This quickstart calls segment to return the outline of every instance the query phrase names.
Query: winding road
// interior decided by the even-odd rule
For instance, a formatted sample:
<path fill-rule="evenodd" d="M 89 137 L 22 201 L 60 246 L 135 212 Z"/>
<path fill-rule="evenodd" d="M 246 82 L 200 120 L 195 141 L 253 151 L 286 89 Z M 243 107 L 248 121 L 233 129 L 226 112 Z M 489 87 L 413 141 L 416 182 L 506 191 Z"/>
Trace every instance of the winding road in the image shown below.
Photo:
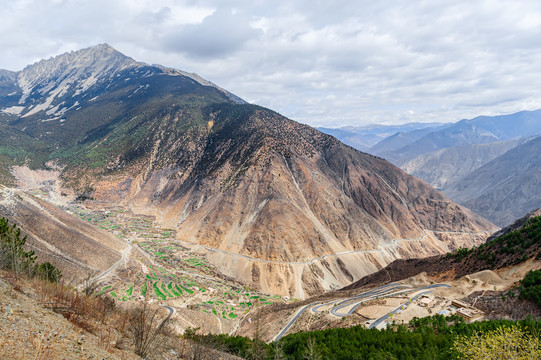
<path fill-rule="evenodd" d="M 132 246 L 130 245 L 129 245 L 128 246 L 123 252 L 120 260 L 117 262 L 107 270 L 101 274 L 93 278 L 92 281 L 96 281 L 108 275 L 114 270 L 122 263 L 125 261 L 127 253 L 131 250 Z"/>
<path fill-rule="evenodd" d="M 204 245 L 184 241 L 176 239 L 177 242 L 190 246 L 198 246 L 212 252 L 217 252 L 226 255 L 243 258 L 255 262 L 291 265 L 310 265 L 317 261 L 321 261 L 327 258 L 353 254 L 374 253 L 382 252 L 386 248 L 396 246 L 400 242 L 405 242 L 422 241 L 427 235 L 427 230 L 425 230 L 422 236 L 419 238 L 394 239 L 387 243 L 378 245 L 378 249 L 368 250 L 354 250 L 328 254 L 305 261 L 290 261 L 270 260 L 255 258 L 250 256 L 219 249 Z"/>
<path fill-rule="evenodd" d="M 384 289 L 379 288 L 356 297 L 348 299 L 338 303 L 337 306 L 333 307 L 330 311 L 331 314 L 338 317 L 341 317 L 353 314 L 357 308 L 365 302 L 369 300 L 384 296 L 389 296 L 401 294 L 399 293 L 393 292 L 393 290 L 406 287 L 403 285 L 395 284 L 397 285 Z M 344 313 L 338 313 L 339 310 L 350 306 L 354 305 L 348 312 Z"/>
<path fill-rule="evenodd" d="M 121 256 L 121 259 L 118 261 L 108 269 L 102 273 L 93 278 L 89 280 L 85 281 L 77 286 L 77 290 L 81 290 L 85 285 L 97 282 L 99 280 L 108 275 L 114 270 L 122 263 L 125 261 L 127 253 L 131 250 L 132 246 L 128 243 L 128 247 L 124 249 L 124 250 Z"/>
<path fill-rule="evenodd" d="M 393 283 L 391 284 L 387 284 L 377 288 L 357 295 L 339 302 L 334 301 L 324 304 L 313 307 L 312 310 L 315 313 L 321 313 L 324 311 L 319 311 L 320 308 L 336 303 L 337 306 L 349 303 L 345 306 L 351 305 L 351 302 L 358 299 L 365 298 L 371 296 L 375 294 L 380 294 L 389 290 L 393 289 L 397 287 L 405 287 L 400 284 Z M 345 307 L 344 305 L 339 308 Z M 341 316 L 340 314 L 335 316 Z"/>
<path fill-rule="evenodd" d="M 406 302 L 402 304 L 398 307 L 392 311 L 373 322 L 369 327 L 370 329 L 375 328 L 388 318 L 393 314 L 394 314 L 400 310 L 405 306 L 407 308 L 408 305 L 419 298 L 421 296 L 428 293 L 432 292 L 432 290 L 428 290 L 418 294 L 413 297 Z M 445 284 L 436 284 L 428 286 L 427 286 L 417 290 L 430 289 L 438 287 L 445 287 L 449 288 L 452 286 Z"/>
<path fill-rule="evenodd" d="M 383 316 L 379 318 L 371 324 L 369 328 L 374 328 L 389 318 L 393 314 L 406 307 L 421 296 L 428 293 L 432 292 L 434 288 L 443 287 L 449 288 L 452 286 L 445 284 L 434 284 L 418 288 L 409 288 L 401 284 L 394 283 L 387 284 L 340 301 L 336 300 L 321 304 L 322 301 L 311 303 L 301 308 L 282 330 L 276 335 L 273 341 L 279 341 L 297 320 L 307 309 L 312 308 L 312 313 L 323 313 L 319 308 L 336 304 L 330 311 L 331 314 L 338 317 L 352 315 L 359 306 L 363 303 L 369 300 L 382 297 L 396 296 L 418 291 L 427 290 L 416 295 L 395 309 Z M 353 306 L 347 313 L 338 313 L 338 310 L 349 306 Z M 405 290 L 396 292 L 394 290 L 406 288 Z"/>
<path fill-rule="evenodd" d="M 275 342 L 280 340 L 281 338 L 289 329 L 295 322 L 298 318 L 303 313 L 309 308 L 321 302 L 319 301 L 307 305 L 302 308 L 293 318 L 281 331 L 274 339 L 273 341 Z"/>
<path fill-rule="evenodd" d="M 170 306 L 166 305 L 160 305 L 161 307 L 166 308 L 169 312 L 168 316 L 164 319 L 158 327 L 158 329 L 161 329 L 171 317 L 174 314 L 175 310 L 175 309 Z"/>

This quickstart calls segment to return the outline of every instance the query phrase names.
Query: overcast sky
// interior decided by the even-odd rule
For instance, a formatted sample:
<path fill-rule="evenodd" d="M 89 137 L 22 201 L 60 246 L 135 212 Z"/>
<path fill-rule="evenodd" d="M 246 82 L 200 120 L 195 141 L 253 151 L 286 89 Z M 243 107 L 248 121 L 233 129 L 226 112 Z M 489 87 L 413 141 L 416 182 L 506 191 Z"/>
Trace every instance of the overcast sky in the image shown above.
<path fill-rule="evenodd" d="M 40 59 L 105 42 L 132 58 L 196 73 L 250 102 L 269 107 L 292 119 L 315 126 L 365 125 L 370 123 L 391 124 L 410 122 L 455 121 L 483 114 L 494 115 L 541 108 L 541 1 L 511 0 L 392 1 L 292 0 L 287 1 L 239 0 L 88 0 L 0 0 L 0 69 L 18 70 Z"/>

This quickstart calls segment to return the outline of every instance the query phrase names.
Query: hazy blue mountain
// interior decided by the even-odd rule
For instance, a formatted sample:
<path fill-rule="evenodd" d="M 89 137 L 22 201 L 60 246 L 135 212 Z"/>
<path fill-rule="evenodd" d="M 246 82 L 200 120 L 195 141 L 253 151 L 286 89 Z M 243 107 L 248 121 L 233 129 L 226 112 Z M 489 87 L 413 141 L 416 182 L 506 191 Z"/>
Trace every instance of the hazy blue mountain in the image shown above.
<path fill-rule="evenodd" d="M 446 190 L 447 195 L 498 225 L 503 226 L 533 210 L 541 207 L 541 136 L 515 147 L 464 177 L 455 182 L 453 186 Z"/>
<path fill-rule="evenodd" d="M 404 171 L 421 179 L 433 186 L 444 191 L 449 186 L 463 177 L 513 148 L 532 139 L 530 138 L 522 138 L 485 144 L 476 144 L 459 146 L 442 149 L 432 152 L 422 154 L 402 164 L 401 167 Z"/>
<path fill-rule="evenodd" d="M 451 126 L 431 132 L 403 147 L 386 153 L 380 152 L 376 154 L 394 163 L 400 165 L 413 158 L 419 155 L 445 148 L 474 144 L 482 144 L 537 135 L 541 134 L 541 110 L 534 111 L 523 111 L 509 115 L 493 116 L 482 116 L 469 120 L 462 120 Z"/>
<path fill-rule="evenodd" d="M 368 152 L 374 154 L 386 154 L 402 148 L 415 141 L 434 131 L 450 126 L 452 124 L 442 124 L 439 126 L 429 127 L 422 129 L 418 129 L 410 131 L 404 131 L 398 132 L 384 139 L 369 149 Z"/>
<path fill-rule="evenodd" d="M 333 136 L 342 142 L 355 148 L 362 151 L 366 151 L 370 152 L 370 148 L 385 139 L 399 133 L 409 134 L 410 133 L 417 130 L 430 129 L 435 129 L 440 127 L 444 124 L 436 123 L 408 123 L 401 125 L 381 125 L 351 126 L 347 126 L 336 128 L 315 127 L 320 131 L 329 135 Z"/>
<path fill-rule="evenodd" d="M 477 126 L 493 133 L 501 140 L 532 136 L 536 134 L 541 134 L 541 108 L 540 110 L 530 111 L 523 111 L 508 115 L 494 116 L 480 116 L 468 121 Z"/>

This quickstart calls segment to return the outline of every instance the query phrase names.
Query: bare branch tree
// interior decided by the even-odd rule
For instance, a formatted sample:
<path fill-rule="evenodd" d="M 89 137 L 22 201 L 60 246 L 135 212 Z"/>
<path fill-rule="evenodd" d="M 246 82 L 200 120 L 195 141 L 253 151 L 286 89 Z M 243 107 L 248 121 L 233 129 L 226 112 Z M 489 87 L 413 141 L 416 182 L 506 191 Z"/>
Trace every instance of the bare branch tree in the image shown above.
<path fill-rule="evenodd" d="M 169 316 L 162 321 L 158 315 L 160 308 L 158 307 L 152 307 L 145 302 L 144 302 L 130 311 L 128 323 L 128 331 L 133 341 L 135 348 L 135 353 L 143 358 L 145 358 L 159 348 L 161 336 L 165 333 L 166 326 L 169 321 Z"/>
<path fill-rule="evenodd" d="M 86 277 L 80 286 L 80 287 L 85 295 L 90 296 L 94 294 L 99 288 L 100 286 L 99 282 L 95 278 L 95 274 L 91 272 L 87 273 Z"/>

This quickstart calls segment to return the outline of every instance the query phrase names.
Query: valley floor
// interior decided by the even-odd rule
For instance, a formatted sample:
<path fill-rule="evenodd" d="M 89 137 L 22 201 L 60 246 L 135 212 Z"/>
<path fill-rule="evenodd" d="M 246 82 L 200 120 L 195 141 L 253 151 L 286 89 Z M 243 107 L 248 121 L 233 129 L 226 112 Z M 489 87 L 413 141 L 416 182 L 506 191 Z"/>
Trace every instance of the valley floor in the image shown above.
<path fill-rule="evenodd" d="M 275 295 L 265 294 L 245 286 L 221 274 L 207 259 L 208 251 L 200 246 L 179 241 L 175 237 L 175 230 L 160 227 L 152 216 L 136 214 L 122 207 L 113 207 L 90 201 L 83 204 L 62 199 L 52 199 L 49 192 L 34 188 L 26 191 L 31 195 L 46 201 L 56 202 L 57 206 L 89 223 L 102 229 L 127 242 L 129 246 L 123 251 L 121 259 L 106 271 L 84 281 L 99 283 L 100 293 L 106 293 L 121 303 L 137 302 L 145 300 L 173 309 L 178 331 L 182 333 L 185 329 L 199 327 L 203 333 L 234 333 L 242 320 L 251 310 L 277 303 L 286 303 L 293 300 Z"/>

